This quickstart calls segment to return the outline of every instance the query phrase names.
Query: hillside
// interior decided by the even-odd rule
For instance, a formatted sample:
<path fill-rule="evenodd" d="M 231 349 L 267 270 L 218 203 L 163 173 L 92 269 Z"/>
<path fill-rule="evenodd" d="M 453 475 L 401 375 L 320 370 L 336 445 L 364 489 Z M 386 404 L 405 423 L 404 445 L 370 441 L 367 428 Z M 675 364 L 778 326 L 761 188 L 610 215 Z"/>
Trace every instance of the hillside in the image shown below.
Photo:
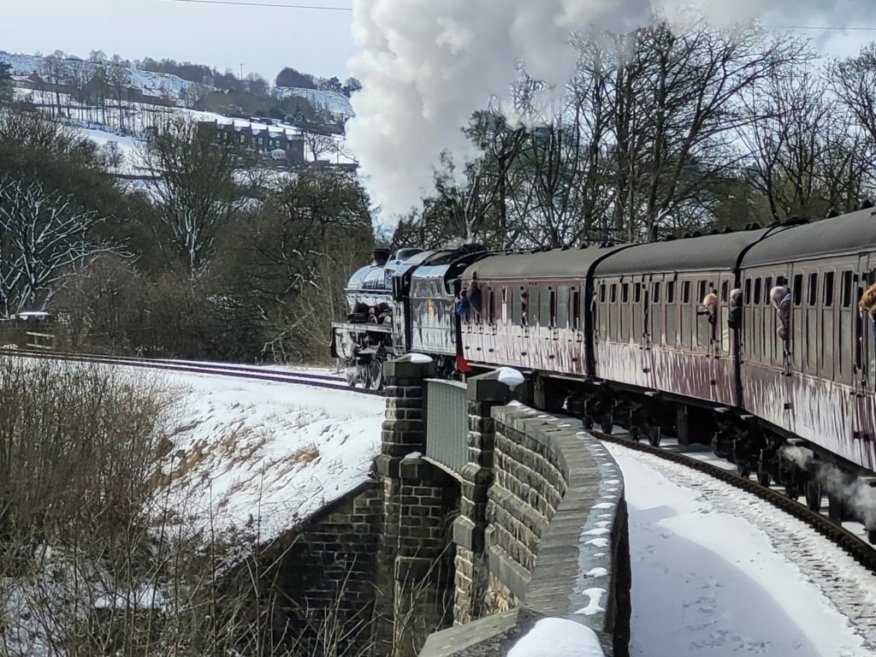
<path fill-rule="evenodd" d="M 22 85 L 59 85 L 74 90 L 79 90 L 84 94 L 95 91 L 94 87 L 99 84 L 116 88 L 123 87 L 139 96 L 139 100 L 180 107 L 194 107 L 199 99 L 211 92 L 226 93 L 214 87 L 189 81 L 175 75 L 141 70 L 134 64 L 115 59 L 95 62 L 69 56 L 63 57 L 29 55 L 0 51 L 0 62 L 7 62 L 11 67 L 11 72 Z M 268 88 L 267 98 L 287 99 L 294 96 L 306 100 L 326 118 L 342 124 L 354 114 L 348 98 L 344 94 L 334 91 L 291 87 Z"/>
<path fill-rule="evenodd" d="M 13 54 L 0 51 L 0 61 L 10 64 L 15 87 L 14 96 L 17 101 L 29 104 L 60 118 L 114 156 L 113 173 L 128 178 L 147 175 L 139 161 L 148 131 L 180 114 L 196 121 L 231 127 L 239 133 L 297 137 L 304 141 L 304 162 L 351 166 L 356 162 L 346 148 L 343 133 L 344 122 L 353 114 L 348 97 L 335 91 L 299 88 L 269 88 L 264 96 L 247 93 L 230 93 L 212 86 L 189 81 L 173 74 L 140 70 L 133 64 L 117 60 L 85 61 L 80 58 Z M 271 112 L 266 110 L 279 100 Z"/>

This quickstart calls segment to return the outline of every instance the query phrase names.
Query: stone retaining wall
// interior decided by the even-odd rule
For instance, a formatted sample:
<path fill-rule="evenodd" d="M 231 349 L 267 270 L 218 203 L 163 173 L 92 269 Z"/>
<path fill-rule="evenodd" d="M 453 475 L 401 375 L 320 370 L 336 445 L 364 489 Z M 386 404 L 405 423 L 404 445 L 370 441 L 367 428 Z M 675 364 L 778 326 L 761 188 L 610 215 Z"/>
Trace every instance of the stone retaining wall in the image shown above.
<path fill-rule="evenodd" d="M 463 493 L 460 516 L 454 523 L 456 582 L 455 627 L 430 636 L 420 657 L 504 655 L 508 648 L 540 618 L 559 617 L 583 624 L 597 635 L 607 656 L 624 657 L 628 654 L 630 577 L 626 509 L 620 470 L 600 443 L 584 431 L 580 422 L 544 414 L 518 404 L 501 405 L 501 388 L 479 384 L 474 379 L 470 384 L 470 462 L 463 470 Z"/>

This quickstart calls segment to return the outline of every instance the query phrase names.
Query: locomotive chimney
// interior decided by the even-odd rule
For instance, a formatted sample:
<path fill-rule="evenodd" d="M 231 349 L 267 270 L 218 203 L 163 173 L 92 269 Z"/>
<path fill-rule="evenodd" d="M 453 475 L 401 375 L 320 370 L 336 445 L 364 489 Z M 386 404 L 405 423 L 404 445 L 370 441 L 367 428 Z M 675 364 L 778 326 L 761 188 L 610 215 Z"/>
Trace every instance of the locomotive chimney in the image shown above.
<path fill-rule="evenodd" d="M 375 248 L 373 251 L 373 258 L 375 266 L 383 267 L 388 260 L 391 252 L 390 249 L 384 248 Z"/>

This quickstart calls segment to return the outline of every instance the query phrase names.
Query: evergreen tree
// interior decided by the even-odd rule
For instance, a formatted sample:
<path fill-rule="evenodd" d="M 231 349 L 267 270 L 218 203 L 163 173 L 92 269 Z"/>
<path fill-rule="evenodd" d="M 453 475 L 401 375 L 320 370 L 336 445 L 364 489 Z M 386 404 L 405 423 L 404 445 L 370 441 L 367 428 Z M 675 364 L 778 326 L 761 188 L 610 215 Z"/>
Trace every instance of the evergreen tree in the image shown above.
<path fill-rule="evenodd" d="M 13 83 L 11 73 L 11 65 L 5 62 L 0 62 L 0 102 L 12 100 L 13 94 Z"/>

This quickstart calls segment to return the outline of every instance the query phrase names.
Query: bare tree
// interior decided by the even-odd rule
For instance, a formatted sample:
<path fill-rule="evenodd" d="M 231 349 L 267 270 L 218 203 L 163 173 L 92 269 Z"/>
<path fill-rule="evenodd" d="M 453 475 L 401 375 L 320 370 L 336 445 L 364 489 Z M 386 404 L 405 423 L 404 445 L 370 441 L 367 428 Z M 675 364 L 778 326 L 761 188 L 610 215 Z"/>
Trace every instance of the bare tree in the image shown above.
<path fill-rule="evenodd" d="M 765 196 L 774 219 L 781 219 L 792 214 L 823 217 L 828 208 L 849 209 L 858 202 L 869 161 L 864 135 L 854 127 L 852 117 L 841 108 L 837 108 L 835 100 L 819 71 L 800 66 L 777 68 L 763 89 L 752 90 L 746 101 L 752 119 L 741 133 L 751 151 L 751 164 L 746 168 L 747 178 L 751 185 Z"/>
<path fill-rule="evenodd" d="M 165 230 L 164 245 L 181 256 L 190 272 L 195 274 L 209 261 L 217 229 L 234 215 L 247 191 L 240 186 L 235 172 L 245 164 L 236 144 L 218 134 L 184 119 L 174 119 L 161 126 L 157 135 L 148 142 L 142 158 L 145 166 L 154 176 L 149 183 L 154 197 L 158 200 L 160 221 Z"/>
<path fill-rule="evenodd" d="M 733 144 L 736 132 L 751 119 L 742 109 L 740 94 L 765 80 L 776 67 L 799 60 L 804 50 L 801 44 L 788 40 L 765 41 L 763 34 L 754 29 L 727 31 L 701 27 L 684 32 L 673 32 L 664 24 L 638 31 L 618 42 L 618 70 L 614 85 L 615 107 L 615 152 L 617 160 L 617 194 L 615 204 L 615 228 L 631 241 L 655 235 L 662 218 L 672 215 L 677 221 L 693 208 L 699 208 L 698 197 L 712 183 L 729 173 L 739 162 L 740 155 Z"/>
<path fill-rule="evenodd" d="M 18 180 L 7 179 L 0 182 L 0 275 L 0 302 L 6 316 L 31 304 L 43 302 L 49 294 L 65 268 L 74 265 L 96 251 L 96 247 L 89 239 L 90 230 L 104 219 L 94 212 L 81 210 L 75 207 L 70 199 L 56 196 L 47 192 L 39 182 L 26 184 Z"/>

